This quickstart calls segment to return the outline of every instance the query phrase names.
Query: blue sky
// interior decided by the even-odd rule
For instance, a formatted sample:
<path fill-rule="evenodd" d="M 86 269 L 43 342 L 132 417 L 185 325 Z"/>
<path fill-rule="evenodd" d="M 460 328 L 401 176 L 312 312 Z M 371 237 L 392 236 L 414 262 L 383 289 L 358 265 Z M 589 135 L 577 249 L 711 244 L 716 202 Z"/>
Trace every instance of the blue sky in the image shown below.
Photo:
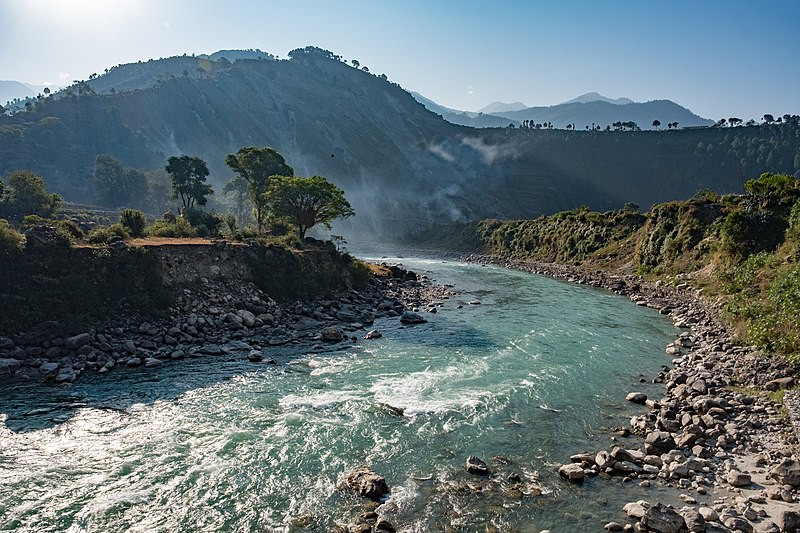
<path fill-rule="evenodd" d="M 0 79 L 64 84 L 120 63 L 185 53 L 207 53 L 226 48 L 259 48 L 284 58 L 289 50 L 312 43 L 350 59 L 355 58 L 375 72 L 452 108 L 475 110 L 493 101 L 521 101 L 528 105 L 551 105 L 593 90 L 611 97 L 625 96 L 637 100 L 669 98 L 708 118 L 758 118 L 765 114 L 800 113 L 800 0 L 546 1 L 333 1 L 87 0 L 0 0 Z"/>

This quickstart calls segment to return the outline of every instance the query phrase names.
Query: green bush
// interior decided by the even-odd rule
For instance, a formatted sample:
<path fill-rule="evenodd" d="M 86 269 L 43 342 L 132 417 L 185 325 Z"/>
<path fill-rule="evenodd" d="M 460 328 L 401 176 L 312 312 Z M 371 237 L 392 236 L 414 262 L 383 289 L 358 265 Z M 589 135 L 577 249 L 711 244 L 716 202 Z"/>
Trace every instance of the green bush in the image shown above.
<path fill-rule="evenodd" d="M 185 218 L 178 217 L 174 223 L 166 220 L 158 220 L 146 229 L 145 232 L 148 236 L 167 238 L 187 238 L 196 236 L 196 232 Z"/>
<path fill-rule="evenodd" d="M 146 219 L 144 213 L 138 210 L 130 209 L 125 209 L 121 212 L 120 219 L 120 223 L 132 237 L 138 237 L 143 236 L 146 225 Z"/>
<path fill-rule="evenodd" d="M 791 235 L 796 239 L 800 239 L 800 200 L 798 200 L 793 206 L 790 213 L 788 223 L 789 221 L 789 230 Z"/>
<path fill-rule="evenodd" d="M 200 224 L 196 226 L 195 225 L 194 229 L 197 236 L 200 237 L 205 238 L 210 236 L 211 232 L 208 227 L 204 224 Z"/>
<path fill-rule="evenodd" d="M 197 232 L 199 236 L 218 236 L 220 227 L 224 222 L 223 218 L 218 213 L 210 212 L 195 208 L 187 208 L 184 212 L 183 216 Z M 204 230 L 197 230 L 201 226 L 205 226 Z M 206 234 L 201 235 L 201 231 Z"/>
<path fill-rule="evenodd" d="M 56 233 L 61 237 L 71 242 L 81 241 L 84 237 L 84 233 L 77 224 L 70 220 L 55 220 Z"/>
<path fill-rule="evenodd" d="M 87 236 L 87 241 L 93 244 L 105 244 L 113 237 L 117 236 L 125 239 L 129 236 L 124 226 L 119 223 L 117 223 L 110 226 L 97 228 L 89 232 Z"/>
<path fill-rule="evenodd" d="M 25 240 L 23 234 L 12 227 L 10 225 L 6 220 L 0 218 L 0 256 L 7 256 L 18 252 L 22 250 Z"/>

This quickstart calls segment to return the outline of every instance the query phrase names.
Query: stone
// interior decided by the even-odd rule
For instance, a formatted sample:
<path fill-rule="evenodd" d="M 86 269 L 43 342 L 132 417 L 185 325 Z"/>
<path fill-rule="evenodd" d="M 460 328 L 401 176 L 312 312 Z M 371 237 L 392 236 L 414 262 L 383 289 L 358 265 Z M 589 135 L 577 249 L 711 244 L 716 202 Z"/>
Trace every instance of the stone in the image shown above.
<path fill-rule="evenodd" d="M 16 359 L 2 358 L 0 361 L 0 378 L 7 377 L 13 377 L 21 365 L 20 361 Z"/>
<path fill-rule="evenodd" d="M 613 466 L 616 460 L 610 456 L 609 452 L 605 451 L 599 451 L 595 457 L 595 463 L 599 468 L 604 469 L 608 468 Z"/>
<path fill-rule="evenodd" d="M 145 359 L 144 363 L 146 368 L 152 368 L 154 367 L 161 366 L 163 363 L 160 359 L 152 357 L 149 357 Z"/>
<path fill-rule="evenodd" d="M 800 511 L 794 510 L 783 510 L 778 512 L 776 518 L 776 525 L 783 531 L 787 532 L 800 530 Z"/>
<path fill-rule="evenodd" d="M 258 350 L 252 350 L 248 353 L 247 357 L 249 361 L 254 362 L 260 362 L 263 360 L 263 356 L 261 352 Z"/>
<path fill-rule="evenodd" d="M 789 485 L 795 488 L 800 487 L 800 462 L 792 458 L 784 458 L 782 462 L 770 469 L 769 473 L 769 477 L 775 480 L 782 485 Z"/>
<path fill-rule="evenodd" d="M 236 310 L 236 315 L 242 320 L 242 324 L 247 327 L 253 327 L 256 321 L 256 316 L 251 312 L 247 310 Z"/>
<path fill-rule="evenodd" d="M 705 531 L 706 521 L 702 515 L 696 510 L 692 508 L 684 508 L 680 513 L 684 520 L 686 527 L 690 532 L 697 533 L 702 533 Z"/>
<path fill-rule="evenodd" d="M 70 383 L 74 382 L 77 377 L 76 372 L 70 367 L 65 367 L 60 369 L 55 377 L 55 383 Z"/>
<path fill-rule="evenodd" d="M 9 350 L 13 348 L 14 346 L 14 341 L 11 339 L 7 337 L 0 336 L 0 349 Z"/>
<path fill-rule="evenodd" d="M 81 347 L 90 343 L 92 339 L 90 333 L 83 333 L 67 338 L 66 337 L 64 345 L 66 349 L 71 350 L 76 350 Z"/>
<path fill-rule="evenodd" d="M 377 339 L 382 337 L 382 335 L 380 331 L 376 330 L 370 330 L 364 337 L 364 339 Z"/>
<path fill-rule="evenodd" d="M 737 530 L 746 533 L 753 533 L 753 526 L 745 519 L 737 516 L 733 516 L 724 520 L 724 525 L 728 528 L 732 530 Z"/>
<path fill-rule="evenodd" d="M 343 340 L 344 336 L 342 332 L 339 328 L 332 326 L 323 329 L 321 333 L 323 340 L 330 342 L 339 342 Z"/>
<path fill-rule="evenodd" d="M 726 478 L 727 482 L 735 487 L 741 487 L 745 486 L 750 485 L 752 481 L 750 475 L 745 473 L 740 472 L 735 470 L 731 470 L 728 474 Z"/>
<path fill-rule="evenodd" d="M 647 400 L 646 394 L 639 392 L 631 392 L 626 395 L 626 400 L 633 403 L 644 404 Z"/>
<path fill-rule="evenodd" d="M 220 346 L 216 344 L 209 344 L 202 347 L 198 352 L 209 355 L 220 355 L 224 353 L 224 352 Z"/>
<path fill-rule="evenodd" d="M 142 364 L 142 360 L 138 357 L 134 357 L 127 360 L 126 363 L 127 366 L 132 367 L 140 366 Z"/>
<path fill-rule="evenodd" d="M 608 531 L 623 531 L 624 527 L 620 524 L 616 522 L 610 522 L 606 524 L 605 523 L 604 528 Z"/>
<path fill-rule="evenodd" d="M 623 507 L 623 511 L 631 518 L 641 519 L 644 515 L 646 511 L 650 506 L 648 502 L 641 500 L 627 504 Z"/>
<path fill-rule="evenodd" d="M 658 533 L 678 533 L 686 527 L 684 518 L 673 509 L 660 503 L 657 503 L 646 510 L 641 520 L 641 524 L 645 527 L 646 530 Z"/>
<path fill-rule="evenodd" d="M 645 441 L 645 452 L 649 455 L 660 455 L 668 452 L 672 450 L 677 446 L 671 434 L 667 432 L 659 431 L 654 431 L 647 434 Z"/>
<path fill-rule="evenodd" d="M 793 386 L 795 382 L 794 378 L 790 377 L 784 377 L 768 381 L 764 386 L 765 389 L 771 391 L 776 391 L 782 389 L 787 389 Z"/>
<path fill-rule="evenodd" d="M 719 515 L 715 510 L 708 507 L 700 507 L 698 510 L 699 513 L 704 520 L 708 522 L 713 522 L 719 520 Z"/>
<path fill-rule="evenodd" d="M 482 460 L 475 456 L 469 456 L 466 461 L 466 469 L 468 473 L 479 475 L 489 475 L 488 465 Z"/>
<path fill-rule="evenodd" d="M 564 465 L 559 468 L 558 472 L 560 476 L 572 482 L 580 482 L 584 479 L 585 475 L 584 470 L 581 465 L 573 463 L 569 463 L 571 464 Z"/>
<path fill-rule="evenodd" d="M 39 367 L 39 371 L 42 376 L 45 380 L 50 380 L 55 379 L 58 373 L 58 370 L 60 367 L 59 363 L 53 362 L 48 362 L 43 364 Z"/>
<path fill-rule="evenodd" d="M 384 478 L 365 466 L 361 466 L 354 469 L 348 473 L 343 482 L 339 486 L 340 490 L 349 490 L 375 501 L 379 501 L 385 494 L 389 492 L 389 488 Z"/>
<path fill-rule="evenodd" d="M 401 323 L 406 324 L 418 324 L 425 323 L 428 321 L 419 314 L 412 311 L 407 310 L 402 313 L 400 319 Z"/>

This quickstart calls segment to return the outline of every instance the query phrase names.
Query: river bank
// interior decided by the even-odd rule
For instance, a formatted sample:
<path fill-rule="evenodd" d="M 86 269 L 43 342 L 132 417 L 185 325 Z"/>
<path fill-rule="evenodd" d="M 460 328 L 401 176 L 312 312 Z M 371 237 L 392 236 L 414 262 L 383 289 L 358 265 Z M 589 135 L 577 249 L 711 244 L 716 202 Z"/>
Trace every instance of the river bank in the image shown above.
<path fill-rule="evenodd" d="M 665 385 L 665 397 L 655 400 L 633 390 L 626 400 L 643 404 L 643 413 L 632 418 L 630 429 L 622 428 L 619 433 L 623 437 L 629 430 L 645 439 L 634 450 L 619 446 L 573 455 L 570 463 L 561 467 L 559 473 L 571 482 L 579 482 L 589 475 L 619 476 L 642 484 L 659 483 L 679 488 L 686 506 L 677 510 L 642 501 L 626 505 L 625 511 L 636 524 L 607 523 L 607 530 L 637 529 L 674 532 L 686 527 L 691 531 L 794 531 L 800 527 L 800 517 L 795 506 L 800 496 L 800 464 L 793 452 L 797 450 L 800 422 L 797 409 L 797 390 L 783 391 L 794 386 L 798 368 L 777 355 L 765 354 L 753 347 L 737 346 L 717 309 L 686 284 L 670 287 L 661 282 L 649 283 L 637 277 L 554 264 L 515 261 L 491 256 L 469 255 L 465 261 L 516 269 L 609 290 L 627 297 L 637 305 L 651 307 L 670 317 L 682 333 L 665 349 L 673 363 L 652 379 Z"/>
<path fill-rule="evenodd" d="M 415 312 L 421 309 L 433 310 L 449 297 L 449 290 L 396 265 L 378 266 L 381 275 L 372 276 L 364 288 L 340 291 L 335 295 L 279 303 L 242 275 L 226 275 L 213 265 L 217 277 L 203 277 L 196 272 L 186 277 L 187 267 L 174 268 L 166 275 L 177 279 L 167 289 L 175 293 L 173 304 L 159 320 L 124 316 L 99 323 L 79 333 L 68 334 L 64 323 L 54 320 L 43 322 L 18 335 L 0 338 L 0 378 L 11 388 L 15 383 L 36 381 L 54 385 L 69 385 L 85 373 L 104 373 L 138 367 L 155 368 L 170 362 L 187 358 L 211 357 L 240 351 L 253 363 L 273 360 L 270 349 L 282 346 L 304 344 L 312 348 L 324 344 L 360 342 L 361 338 L 375 338 L 380 332 L 369 331 L 369 327 L 378 317 L 396 317 L 404 323 L 422 322 L 424 318 Z"/>

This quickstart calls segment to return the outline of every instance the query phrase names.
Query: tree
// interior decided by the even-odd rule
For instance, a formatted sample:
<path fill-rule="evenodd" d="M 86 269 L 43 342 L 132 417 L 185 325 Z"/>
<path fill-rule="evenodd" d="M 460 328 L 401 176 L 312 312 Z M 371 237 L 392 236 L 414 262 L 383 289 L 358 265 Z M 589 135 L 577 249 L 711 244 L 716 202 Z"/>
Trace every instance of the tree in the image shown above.
<path fill-rule="evenodd" d="M 354 59 L 350 61 L 355 68 L 359 68 L 360 64 L 360 62 L 358 60 Z"/>
<path fill-rule="evenodd" d="M 265 195 L 269 189 L 271 180 L 275 176 L 283 176 L 290 177 L 294 175 L 294 169 L 287 164 L 283 156 L 271 147 L 259 148 L 251 147 L 242 147 L 236 154 L 229 154 L 226 158 L 226 164 L 238 175 L 247 182 L 248 197 L 253 206 L 255 216 L 259 232 L 263 230 L 264 220 L 267 214 L 268 202 Z"/>
<path fill-rule="evenodd" d="M 172 185 L 171 178 L 164 169 L 158 169 L 146 173 L 147 185 L 147 197 L 149 208 L 155 213 L 163 213 L 168 207 L 172 193 Z"/>
<path fill-rule="evenodd" d="M 232 199 L 235 204 L 235 219 L 240 225 L 244 226 L 247 218 L 246 212 L 247 212 L 246 206 L 249 201 L 248 194 L 248 183 L 242 176 L 236 175 L 231 178 L 224 186 L 222 190 L 223 195 Z"/>
<path fill-rule="evenodd" d="M 318 224 L 322 224 L 329 229 L 332 221 L 339 218 L 345 218 L 355 215 L 342 190 L 321 176 L 314 176 L 310 178 L 281 176 L 274 178 L 266 195 L 275 215 L 286 218 L 297 227 L 299 239 L 303 240 L 308 229 Z"/>
<path fill-rule="evenodd" d="M 147 180 L 144 174 L 137 170 L 128 166 L 109 155 L 101 154 L 96 156 L 93 171 L 92 182 L 95 192 L 96 201 L 100 204 L 111 208 L 123 207 L 140 206 L 145 203 L 147 192 Z"/>
<path fill-rule="evenodd" d="M 47 218 L 53 215 L 61 206 L 62 200 L 58 194 L 51 194 L 47 193 L 44 181 L 41 177 L 30 171 L 14 171 L 8 177 L 4 185 L 0 180 L 0 218 L 10 219 L 20 221 L 27 215 L 36 215 Z"/>
<path fill-rule="evenodd" d="M 203 206 L 207 203 L 207 196 L 213 194 L 213 190 L 206 182 L 209 171 L 205 162 L 201 158 L 184 155 L 179 157 L 174 156 L 169 158 L 165 171 L 172 177 L 172 199 L 180 198 L 184 207 L 192 208 L 196 205 Z"/>
<path fill-rule="evenodd" d="M 652 122 L 652 126 L 657 130 L 658 130 L 661 124 L 661 122 L 657 119 Z"/>
<path fill-rule="evenodd" d="M 772 123 L 775 120 L 773 115 L 771 114 L 767 114 L 763 115 L 763 121 L 768 124 Z"/>

